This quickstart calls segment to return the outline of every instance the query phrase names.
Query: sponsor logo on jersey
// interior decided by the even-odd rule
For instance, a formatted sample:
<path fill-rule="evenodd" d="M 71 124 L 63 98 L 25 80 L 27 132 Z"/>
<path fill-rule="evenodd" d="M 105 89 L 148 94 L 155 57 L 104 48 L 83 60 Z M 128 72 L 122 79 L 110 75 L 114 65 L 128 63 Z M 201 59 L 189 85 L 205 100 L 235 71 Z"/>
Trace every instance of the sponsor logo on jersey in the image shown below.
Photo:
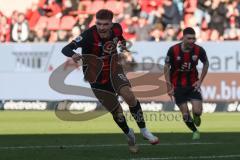
<path fill-rule="evenodd" d="M 75 40 L 76 42 L 80 42 L 83 38 L 80 36 L 76 37 Z"/>

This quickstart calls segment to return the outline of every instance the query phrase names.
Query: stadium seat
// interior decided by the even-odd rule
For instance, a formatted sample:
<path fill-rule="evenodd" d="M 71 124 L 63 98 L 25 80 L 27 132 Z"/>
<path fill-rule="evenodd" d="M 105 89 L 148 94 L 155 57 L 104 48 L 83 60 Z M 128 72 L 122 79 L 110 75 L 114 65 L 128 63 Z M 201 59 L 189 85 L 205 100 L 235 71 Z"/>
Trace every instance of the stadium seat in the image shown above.
<path fill-rule="evenodd" d="M 99 10 L 103 8 L 104 8 L 105 3 L 103 2 L 105 1 L 100 0 L 98 1 L 93 1 L 92 4 L 91 8 L 87 11 L 91 14 L 94 14 Z"/>
<path fill-rule="evenodd" d="M 16 10 L 19 12 L 25 13 L 24 12 L 28 9 L 26 8 L 30 8 L 33 3 L 37 3 L 39 1 L 37 0 L 0 0 L 0 9 L 4 14 L 6 16 L 11 16 L 12 12 Z"/>
<path fill-rule="evenodd" d="M 80 1 L 78 7 L 79 14 L 80 13 L 89 13 L 89 11 L 92 5 L 92 2 L 89 0 L 83 0 L 85 1 Z"/>
<path fill-rule="evenodd" d="M 109 0 L 111 1 L 107 1 L 105 4 L 104 8 L 111 10 L 116 14 L 119 14 L 123 12 L 123 2 L 121 1 Z"/>
<path fill-rule="evenodd" d="M 60 24 L 60 29 L 65 30 L 71 30 L 75 24 L 76 22 L 75 18 L 72 16 L 66 16 L 62 17 Z"/>
<path fill-rule="evenodd" d="M 55 17 L 54 15 L 53 17 L 49 17 L 48 20 L 48 29 L 51 30 L 58 30 L 60 27 L 60 19 Z"/>
<path fill-rule="evenodd" d="M 36 29 L 45 27 L 46 24 L 48 24 L 48 17 L 44 16 L 40 16 L 40 17 L 35 26 L 33 27 Z"/>
<path fill-rule="evenodd" d="M 139 4 L 141 5 L 143 12 L 144 10 L 147 14 L 148 13 L 157 8 L 157 7 L 162 5 L 163 1 L 164 0 L 139 0 Z"/>

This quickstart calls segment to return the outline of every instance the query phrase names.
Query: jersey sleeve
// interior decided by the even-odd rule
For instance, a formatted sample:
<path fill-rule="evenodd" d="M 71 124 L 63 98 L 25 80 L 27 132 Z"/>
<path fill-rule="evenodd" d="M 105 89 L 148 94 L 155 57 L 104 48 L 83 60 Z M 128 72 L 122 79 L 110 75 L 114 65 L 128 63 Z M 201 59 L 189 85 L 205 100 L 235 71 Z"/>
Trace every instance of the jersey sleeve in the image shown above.
<path fill-rule="evenodd" d="M 116 23 L 116 27 L 118 30 L 118 35 L 117 35 L 120 41 L 125 41 L 125 38 L 123 36 L 123 31 L 121 25 L 118 23 Z"/>
<path fill-rule="evenodd" d="M 206 52 L 201 46 L 200 48 L 200 53 L 199 58 L 202 63 L 204 63 L 208 60 Z"/>
<path fill-rule="evenodd" d="M 127 46 L 126 48 L 127 44 L 127 43 L 124 37 L 123 36 L 123 31 L 121 25 L 118 23 L 114 23 L 113 26 L 113 31 L 115 35 L 118 39 L 118 41 L 120 52 L 127 51 Z"/>
<path fill-rule="evenodd" d="M 87 32 L 83 32 L 82 34 L 75 38 L 75 39 L 71 42 L 75 44 L 75 48 L 77 48 L 81 47 L 86 46 L 88 41 L 89 35 Z"/>
<path fill-rule="evenodd" d="M 172 65 L 173 63 L 173 47 L 170 47 L 168 51 L 165 59 L 165 63 L 168 64 Z"/>

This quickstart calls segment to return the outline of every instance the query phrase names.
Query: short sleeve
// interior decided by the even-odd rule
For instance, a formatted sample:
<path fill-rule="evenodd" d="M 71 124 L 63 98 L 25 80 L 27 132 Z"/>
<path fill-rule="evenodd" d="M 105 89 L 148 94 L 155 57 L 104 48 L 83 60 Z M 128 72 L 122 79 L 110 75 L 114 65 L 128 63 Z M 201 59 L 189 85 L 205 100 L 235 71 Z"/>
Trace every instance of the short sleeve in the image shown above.
<path fill-rule="evenodd" d="M 118 39 L 119 40 L 119 44 L 120 52 L 126 51 L 128 50 L 127 47 L 127 43 L 124 37 L 123 36 L 123 31 L 121 25 L 118 23 L 114 23 L 113 27 L 113 31 L 115 35 Z"/>
<path fill-rule="evenodd" d="M 208 60 L 206 52 L 201 46 L 200 48 L 200 53 L 199 58 L 202 63 L 204 63 Z"/>
<path fill-rule="evenodd" d="M 76 46 L 76 48 L 86 46 L 88 41 L 88 37 L 86 32 L 83 32 L 82 34 L 77 37 L 72 41 Z"/>
<path fill-rule="evenodd" d="M 170 47 L 168 51 L 165 59 L 165 63 L 168 64 L 173 64 L 173 47 Z"/>

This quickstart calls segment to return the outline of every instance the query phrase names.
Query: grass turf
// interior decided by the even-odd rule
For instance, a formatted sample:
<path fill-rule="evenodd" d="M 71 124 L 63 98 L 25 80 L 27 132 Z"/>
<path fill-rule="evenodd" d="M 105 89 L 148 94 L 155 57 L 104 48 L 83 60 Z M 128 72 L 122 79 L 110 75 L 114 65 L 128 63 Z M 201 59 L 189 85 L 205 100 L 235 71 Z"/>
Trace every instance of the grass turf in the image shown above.
<path fill-rule="evenodd" d="M 68 121 L 63 121 L 57 118 L 53 111 L 0 111 L 0 160 L 13 160 L 17 159 L 26 160 L 37 160 L 50 159 L 63 160 L 67 159 L 71 160 L 88 159 L 142 159 L 195 159 L 240 159 L 240 127 L 239 123 L 240 119 L 240 113 L 224 113 L 204 114 L 202 118 L 202 124 L 200 128 L 201 134 L 201 140 L 197 141 L 192 141 L 190 132 L 181 120 L 179 113 L 166 112 L 156 113 L 146 113 L 145 117 L 148 126 L 151 131 L 155 132 L 160 139 L 160 144 L 156 146 L 151 146 L 138 134 L 139 130 L 128 112 L 126 116 L 130 127 L 134 128 L 137 136 L 137 141 L 140 150 L 138 154 L 132 154 L 128 152 L 125 138 L 121 131 L 114 123 L 110 114 L 105 115 L 95 119 L 87 121 L 78 121 L 74 122 Z"/>

